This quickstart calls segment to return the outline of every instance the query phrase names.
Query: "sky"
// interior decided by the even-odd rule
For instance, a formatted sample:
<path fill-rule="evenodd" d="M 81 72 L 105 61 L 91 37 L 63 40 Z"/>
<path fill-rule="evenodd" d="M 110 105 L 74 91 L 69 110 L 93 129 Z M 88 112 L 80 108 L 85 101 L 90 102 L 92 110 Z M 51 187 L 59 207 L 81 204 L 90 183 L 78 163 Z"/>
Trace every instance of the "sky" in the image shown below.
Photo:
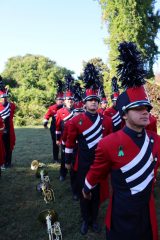
<path fill-rule="evenodd" d="M 4 70 L 6 62 L 10 57 L 25 56 L 26 54 L 41 55 L 50 59 L 56 62 L 58 66 L 65 67 L 70 70 L 74 71 L 76 76 L 78 76 L 82 70 L 83 61 L 89 61 L 91 58 L 100 57 L 107 65 L 108 55 L 107 47 L 104 43 L 104 39 L 107 34 L 107 29 L 101 18 L 101 10 L 100 6 L 96 0 L 0 0 L 0 20 L 1 24 L 0 29 L 0 73 Z M 156 72 L 160 67 L 160 60 L 154 66 Z M 160 10 L 160 0 L 157 6 Z"/>

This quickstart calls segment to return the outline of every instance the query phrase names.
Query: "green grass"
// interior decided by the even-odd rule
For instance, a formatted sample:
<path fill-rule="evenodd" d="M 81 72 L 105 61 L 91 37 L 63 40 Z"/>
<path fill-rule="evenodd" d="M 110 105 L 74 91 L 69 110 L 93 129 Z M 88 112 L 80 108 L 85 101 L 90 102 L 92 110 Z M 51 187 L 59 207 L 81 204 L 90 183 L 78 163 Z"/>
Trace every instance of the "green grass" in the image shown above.
<path fill-rule="evenodd" d="M 58 214 L 63 237 L 64 240 L 80 240 L 87 239 L 85 240 L 105 239 L 105 230 L 104 226 L 101 234 L 93 234 L 90 230 L 87 236 L 82 236 L 79 232 L 80 223 L 81 223 L 79 207 L 79 202 L 73 202 L 71 192 L 69 174 L 65 182 L 59 182 L 59 164 L 51 164 L 52 154 L 51 139 L 49 130 L 35 127 L 26 127 L 24 128 L 16 128 L 16 145 L 14 150 L 12 164 L 13 162 L 13 168 L 5 170 L 2 174 L 0 181 L 0 240 L 9 240 L 13 239 L 20 240 L 48 240 L 48 235 L 46 229 L 38 220 L 39 213 L 44 210 L 50 208 L 54 209 Z M 54 190 L 56 201 L 48 204 L 45 203 L 41 194 L 36 191 L 36 186 L 40 180 L 35 176 L 35 172 L 29 168 L 33 159 L 48 164 L 48 174 Z M 106 207 L 105 204 L 101 207 L 99 220 L 103 226 Z"/>
<path fill-rule="evenodd" d="M 59 182 L 59 164 L 51 164 L 52 154 L 51 139 L 49 130 L 44 129 L 41 127 L 26 127 L 22 128 L 16 128 L 16 138 L 17 136 L 16 146 L 13 155 L 13 168 L 4 171 L 0 180 L 0 240 L 9 240 L 13 239 L 20 240 L 48 240 L 48 235 L 46 229 L 38 220 L 39 213 L 44 210 L 50 208 L 54 209 L 58 214 L 64 240 L 105 240 L 105 231 L 104 220 L 107 204 L 108 203 L 103 204 L 100 209 L 99 220 L 103 227 L 101 228 L 103 229 L 101 234 L 93 234 L 90 230 L 87 236 L 82 236 L 79 232 L 80 223 L 81 221 L 79 207 L 79 203 L 72 200 L 69 176 L 67 176 L 66 182 Z M 55 193 L 56 201 L 48 204 L 45 203 L 41 194 L 36 191 L 36 186 L 39 182 L 39 179 L 35 175 L 35 171 L 30 170 L 30 166 L 33 159 L 48 164 L 48 174 Z M 160 230 L 160 207 L 158 203 L 158 199 L 160 195 L 160 191 L 157 183 L 156 192 L 156 202 L 159 228 Z"/>

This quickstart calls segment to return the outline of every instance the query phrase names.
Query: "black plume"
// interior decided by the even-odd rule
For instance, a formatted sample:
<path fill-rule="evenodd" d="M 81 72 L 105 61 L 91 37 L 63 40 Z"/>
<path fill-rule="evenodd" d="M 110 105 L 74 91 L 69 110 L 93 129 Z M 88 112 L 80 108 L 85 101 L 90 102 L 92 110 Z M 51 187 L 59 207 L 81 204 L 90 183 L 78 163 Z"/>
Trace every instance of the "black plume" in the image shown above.
<path fill-rule="evenodd" d="M 106 97 L 105 94 L 103 85 L 101 85 L 100 90 L 100 92 L 101 98 L 105 98 Z"/>
<path fill-rule="evenodd" d="M 120 59 L 120 63 L 117 67 L 117 73 L 121 82 L 121 86 L 125 88 L 138 87 L 144 84 L 145 84 L 144 76 L 146 75 L 146 71 L 144 69 L 144 62 L 142 61 L 141 54 L 137 49 L 137 46 L 132 42 L 122 42 L 124 43 L 120 43 L 118 49 L 120 53 L 118 57 L 119 61 Z"/>
<path fill-rule="evenodd" d="M 119 92 L 119 88 L 117 83 L 117 79 L 118 78 L 114 77 L 112 79 L 111 85 L 113 94 L 115 92 Z"/>
<path fill-rule="evenodd" d="M 74 81 L 74 79 L 71 74 L 67 74 L 66 76 L 65 74 L 65 79 L 66 83 L 65 88 L 67 90 L 72 90 L 72 86 Z"/>
<path fill-rule="evenodd" d="M 3 82 L 3 80 L 0 74 L 0 90 L 2 91 L 6 90 L 5 85 Z"/>
<path fill-rule="evenodd" d="M 81 84 L 77 82 L 76 84 L 75 82 L 75 86 L 74 84 L 73 89 L 75 101 L 81 101 L 82 100 L 82 96 L 83 92 L 82 94 L 82 89 L 80 85 Z"/>
<path fill-rule="evenodd" d="M 57 83 L 57 91 L 58 93 L 62 93 L 63 91 L 63 82 L 60 80 L 58 80 Z"/>
<path fill-rule="evenodd" d="M 82 77 L 85 84 L 85 88 L 88 89 L 90 88 L 95 90 L 99 88 L 100 86 L 100 76 L 98 71 L 92 63 L 88 63 L 85 68 L 84 71 L 83 75 Z"/>

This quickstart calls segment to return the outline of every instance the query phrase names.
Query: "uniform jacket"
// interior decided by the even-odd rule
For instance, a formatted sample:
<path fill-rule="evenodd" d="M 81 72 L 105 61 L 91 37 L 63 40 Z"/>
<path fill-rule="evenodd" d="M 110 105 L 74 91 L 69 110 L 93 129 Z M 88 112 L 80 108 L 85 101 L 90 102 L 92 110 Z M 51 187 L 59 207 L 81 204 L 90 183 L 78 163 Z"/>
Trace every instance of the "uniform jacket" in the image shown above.
<path fill-rule="evenodd" d="M 95 149 L 100 139 L 108 134 L 112 132 L 112 123 L 110 119 L 110 118 L 97 114 L 96 114 L 94 123 L 92 120 L 91 120 L 87 112 L 77 115 L 69 121 L 68 131 L 69 133 L 67 137 L 65 152 L 66 159 L 66 163 L 70 163 L 70 159 L 72 159 L 73 150 L 75 146 L 76 141 L 78 141 L 78 170 L 83 179 L 90 166 L 93 162 L 95 151 Z"/>
<path fill-rule="evenodd" d="M 47 126 L 49 119 L 52 118 L 51 125 L 50 124 L 50 129 L 52 129 L 55 133 L 55 124 L 57 111 L 61 108 L 62 108 L 63 105 L 60 105 L 54 104 L 50 106 L 47 111 L 45 115 L 44 116 L 44 120 L 43 122 L 45 126 Z"/>
<path fill-rule="evenodd" d="M 115 219 L 116 226 L 119 226 L 119 231 L 123 234 L 135 234 L 134 227 L 138 225 L 141 229 L 148 216 L 152 228 L 153 236 L 153 240 L 158 240 L 158 235 L 154 201 L 153 192 L 154 182 L 155 184 L 157 170 L 160 164 L 160 136 L 153 132 L 144 130 L 143 135 L 137 135 L 137 133 L 125 127 L 125 128 L 109 135 L 100 141 L 96 150 L 95 160 L 88 173 L 85 180 L 85 189 L 92 189 L 93 187 L 110 173 L 111 173 L 112 188 L 113 194 L 110 201 L 106 217 L 106 226 L 109 231 L 113 231 L 111 220 Z M 140 214 L 141 210 L 136 210 L 145 208 L 147 206 L 144 215 L 144 219 L 134 214 Z M 135 216 L 136 221 L 131 222 Z M 116 240 L 118 239 L 113 237 L 112 240 Z M 119 234 L 119 239 L 121 239 Z M 133 238 L 136 239 L 140 238 Z"/>
<path fill-rule="evenodd" d="M 110 117 L 112 119 L 113 129 L 114 132 L 121 129 L 122 125 L 122 121 L 120 116 L 119 111 L 118 112 L 114 106 L 107 108 L 104 113 L 104 115 Z"/>
<path fill-rule="evenodd" d="M 73 109 L 69 110 L 68 108 L 64 107 L 62 108 L 57 111 L 56 120 L 56 138 L 57 140 L 61 140 L 64 128 L 64 126 L 65 122 L 66 122 L 73 117 Z"/>
<path fill-rule="evenodd" d="M 8 118 L 9 120 L 9 127 L 10 143 L 10 150 L 12 151 L 14 148 L 16 138 L 15 135 L 13 120 L 14 115 L 16 106 L 15 105 L 14 103 L 10 102 L 9 101 L 5 107 L 1 104 L 0 105 L 0 115 L 2 118 L 5 124 L 5 122 Z M 6 125 L 4 131 L 8 131 L 8 129 L 6 129 Z"/>

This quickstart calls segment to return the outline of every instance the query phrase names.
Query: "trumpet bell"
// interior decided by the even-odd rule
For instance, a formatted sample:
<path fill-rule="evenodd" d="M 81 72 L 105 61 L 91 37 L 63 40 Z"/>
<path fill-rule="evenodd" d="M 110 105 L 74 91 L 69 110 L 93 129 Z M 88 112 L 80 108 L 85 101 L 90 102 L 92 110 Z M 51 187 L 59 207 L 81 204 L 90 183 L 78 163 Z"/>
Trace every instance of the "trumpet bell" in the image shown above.
<path fill-rule="evenodd" d="M 33 160 L 31 164 L 31 170 L 37 170 L 39 166 L 39 161 L 37 160 Z"/>
<path fill-rule="evenodd" d="M 46 217 L 49 216 L 50 216 L 51 222 L 53 224 L 58 221 L 58 214 L 54 211 L 56 210 L 51 209 L 47 209 L 41 212 L 40 213 L 38 217 L 38 219 L 41 223 L 46 224 Z"/>

